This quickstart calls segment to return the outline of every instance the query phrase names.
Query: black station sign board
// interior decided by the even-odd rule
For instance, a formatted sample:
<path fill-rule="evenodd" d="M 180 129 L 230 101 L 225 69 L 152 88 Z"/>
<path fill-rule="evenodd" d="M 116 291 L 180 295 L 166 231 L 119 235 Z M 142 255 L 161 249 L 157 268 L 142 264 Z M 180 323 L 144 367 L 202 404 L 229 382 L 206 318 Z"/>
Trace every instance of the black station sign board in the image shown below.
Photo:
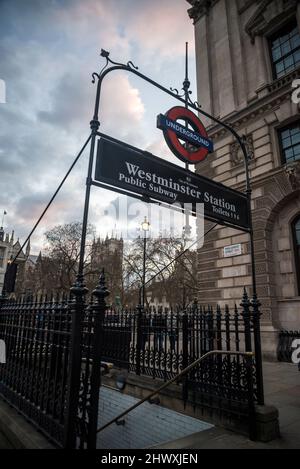
<path fill-rule="evenodd" d="M 119 188 L 126 191 L 130 195 L 146 196 L 151 199 L 171 205 L 175 204 L 179 205 L 188 204 L 195 207 L 195 203 L 204 203 L 204 214 L 206 218 L 222 224 L 233 225 L 247 231 L 249 227 L 247 197 L 243 193 L 236 191 L 221 184 L 165 161 L 149 153 L 124 144 L 116 143 L 102 137 L 98 142 L 97 158 L 95 172 L 95 180 L 109 185 L 108 189 Z"/>
<path fill-rule="evenodd" d="M 203 124 L 197 116 L 193 112 L 186 108 L 180 106 L 176 106 L 167 111 L 166 115 L 160 114 L 157 118 L 157 127 L 162 130 L 167 144 L 172 152 L 176 156 L 181 160 L 188 164 L 195 164 L 204 160 L 209 152 L 213 152 L 213 144 L 211 140 L 209 140 L 206 130 Z M 184 125 L 179 122 L 184 120 Z M 183 141 L 190 145 L 181 142 Z"/>

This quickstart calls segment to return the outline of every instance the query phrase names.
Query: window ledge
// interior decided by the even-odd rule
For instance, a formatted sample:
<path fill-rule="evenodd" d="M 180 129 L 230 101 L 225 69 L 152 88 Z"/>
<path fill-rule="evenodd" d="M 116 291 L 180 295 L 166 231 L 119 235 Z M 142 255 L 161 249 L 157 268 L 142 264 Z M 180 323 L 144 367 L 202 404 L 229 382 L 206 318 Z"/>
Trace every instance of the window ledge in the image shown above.
<path fill-rule="evenodd" d="M 291 83 L 296 79 L 300 77 L 300 67 L 299 67 L 294 70 L 288 74 L 284 76 L 273 81 L 271 84 L 267 85 L 267 88 L 270 93 L 279 89 L 286 85 Z"/>

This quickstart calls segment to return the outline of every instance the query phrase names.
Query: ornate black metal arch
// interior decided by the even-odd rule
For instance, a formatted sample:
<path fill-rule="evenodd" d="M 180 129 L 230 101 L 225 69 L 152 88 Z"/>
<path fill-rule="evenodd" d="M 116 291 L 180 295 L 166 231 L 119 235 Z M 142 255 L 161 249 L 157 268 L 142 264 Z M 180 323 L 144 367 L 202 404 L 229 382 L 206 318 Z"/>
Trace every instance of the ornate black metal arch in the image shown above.
<path fill-rule="evenodd" d="M 113 61 L 110 57 L 110 53 L 102 49 L 100 55 L 107 61 L 99 73 L 94 72 L 92 75 L 92 82 L 95 83 L 97 78 L 97 86 L 93 118 L 90 123 L 91 131 L 91 141 L 88 171 L 86 183 L 86 191 L 83 218 L 81 245 L 78 272 L 73 291 L 80 302 L 86 293 L 86 289 L 84 283 L 83 271 L 89 204 L 92 181 L 92 173 L 94 158 L 95 144 L 100 124 L 99 119 L 99 111 L 102 83 L 105 77 L 110 73 L 117 70 L 123 70 L 131 73 L 135 75 L 202 115 L 210 119 L 221 126 L 232 134 L 239 144 L 243 154 L 245 171 L 246 187 L 245 191 L 247 196 L 248 204 L 249 227 L 252 280 L 252 300 L 249 304 L 252 308 L 253 312 L 251 316 L 252 321 L 255 332 L 254 337 L 254 341 L 256 365 L 256 372 L 259 404 L 264 405 L 261 343 L 260 328 L 260 303 L 257 296 L 254 248 L 253 226 L 252 222 L 251 203 L 251 188 L 249 170 L 249 160 L 246 147 L 242 137 L 228 123 L 224 122 L 203 110 L 197 102 L 192 101 L 188 89 L 189 85 L 187 76 L 183 84 L 183 95 L 180 95 L 177 89 L 172 88 L 168 89 L 140 72 L 133 62 L 129 61 L 125 64 Z M 251 344 L 248 344 L 249 351 L 251 351 Z"/>
<path fill-rule="evenodd" d="M 228 123 L 224 122 L 203 110 L 197 101 L 193 102 L 190 96 L 191 92 L 187 91 L 189 86 L 186 82 L 187 77 L 183 84 L 183 89 L 184 93 L 180 95 L 177 89 L 172 88 L 168 89 L 145 75 L 138 71 L 138 67 L 134 65 L 132 61 L 128 61 L 126 65 L 112 60 L 108 51 L 102 49 L 100 55 L 106 59 L 106 63 L 99 73 L 94 72 L 92 75 L 92 83 L 97 82 L 97 88 L 95 101 L 93 118 L 90 123 L 91 129 L 91 141 L 90 158 L 88 172 L 86 194 L 86 200 L 83 219 L 83 233 L 80 257 L 78 273 L 78 281 L 80 282 L 83 277 L 83 269 L 85 238 L 87 223 L 90 192 L 90 188 L 92 180 L 92 173 L 95 145 L 95 141 L 100 124 L 99 119 L 99 112 L 102 82 L 107 75 L 112 72 L 118 70 L 123 70 L 132 73 L 185 105 L 187 105 L 195 111 L 210 119 L 224 128 L 232 134 L 239 144 L 243 154 L 244 160 L 246 183 L 246 192 L 248 199 L 248 206 L 250 225 L 250 235 L 252 270 L 252 277 L 253 297 L 257 297 L 256 287 L 255 270 L 254 247 L 252 232 L 251 201 L 251 188 L 249 170 L 249 160 L 246 147 L 242 137 Z"/>

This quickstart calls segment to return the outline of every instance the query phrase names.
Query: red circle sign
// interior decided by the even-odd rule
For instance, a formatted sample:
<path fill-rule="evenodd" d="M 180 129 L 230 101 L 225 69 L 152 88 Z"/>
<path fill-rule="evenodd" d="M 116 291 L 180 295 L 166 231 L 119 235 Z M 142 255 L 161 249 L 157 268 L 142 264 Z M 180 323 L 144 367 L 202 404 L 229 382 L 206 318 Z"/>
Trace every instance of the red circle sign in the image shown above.
<path fill-rule="evenodd" d="M 209 152 L 209 149 L 203 146 L 199 147 L 191 147 L 194 149 L 188 148 L 186 144 L 185 146 L 180 142 L 180 138 L 175 131 L 166 128 L 163 132 L 167 143 L 171 151 L 181 160 L 190 164 L 194 164 L 204 160 Z M 208 140 L 208 135 L 204 126 L 195 114 L 188 109 L 180 106 L 175 106 L 166 113 L 166 118 L 173 120 L 171 121 L 185 120 L 192 128 L 198 134 L 205 139 Z"/>

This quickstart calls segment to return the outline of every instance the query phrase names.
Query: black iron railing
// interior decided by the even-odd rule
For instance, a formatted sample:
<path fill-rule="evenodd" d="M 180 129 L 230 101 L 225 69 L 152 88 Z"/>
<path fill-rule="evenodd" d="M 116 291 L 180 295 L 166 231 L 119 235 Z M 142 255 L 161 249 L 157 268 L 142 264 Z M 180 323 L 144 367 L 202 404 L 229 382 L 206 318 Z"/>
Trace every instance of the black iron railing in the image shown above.
<path fill-rule="evenodd" d="M 66 399 L 70 343 L 70 328 L 71 318 L 66 297 L 60 300 L 51 298 L 29 299 L 24 298 L 17 302 L 8 301 L 0 308 L 0 335 L 6 345 L 6 363 L 0 366 L 0 394 L 11 404 L 48 435 L 58 445 L 62 445 L 64 430 L 64 416 Z"/>
<path fill-rule="evenodd" d="M 254 402 L 259 404 L 259 388 L 258 383 L 260 375 L 257 371 L 257 362 L 255 358 L 251 365 L 251 378 L 245 362 L 239 353 L 255 351 L 255 318 L 245 292 L 240 309 L 236 306 L 231 312 L 227 306 L 222 311 L 220 307 L 203 307 L 196 304 L 184 310 L 155 308 L 144 309 L 140 307 L 132 310 L 118 311 L 108 309 L 105 314 L 103 335 L 102 358 L 137 375 L 150 377 L 167 382 L 177 376 L 192 363 L 212 350 L 228 352 L 209 356 L 207 360 L 202 362 L 187 375 L 181 388 L 183 400 L 210 412 L 216 412 L 230 418 L 247 418 L 248 413 L 249 391 Z"/>
<path fill-rule="evenodd" d="M 183 399 L 212 412 L 216 410 L 223 415 L 247 417 L 249 397 L 250 392 L 254 402 L 258 402 L 259 378 L 257 371 L 257 356 L 251 364 L 251 378 L 244 360 L 239 353 L 255 351 L 255 317 L 245 291 L 240 309 L 205 308 L 195 304 L 183 311 L 179 309 L 144 309 L 140 306 L 131 310 L 116 311 L 105 307 L 105 298 L 108 293 L 102 275 L 98 287 L 91 293 L 89 301 L 77 296 L 76 284 L 72 289 L 70 297 L 25 299 L 18 301 L 2 300 L 0 304 L 0 338 L 6 342 L 7 362 L 0 365 L 0 395 L 22 413 L 56 444 L 63 447 L 93 448 L 96 444 L 96 435 L 101 359 L 138 375 L 169 381 L 202 356 L 213 350 L 232 353 L 213 355 L 193 369 L 186 377 L 182 386 Z"/>
<path fill-rule="evenodd" d="M 254 343 L 251 325 L 248 333 L 245 327 L 245 318 L 243 312 L 236 307 L 231 312 L 227 306 L 222 312 L 220 307 L 213 308 L 194 305 L 184 311 L 177 309 L 148 308 L 144 310 L 140 308 L 119 311 L 108 309 L 105 314 L 104 325 L 104 341 L 102 351 L 102 359 L 112 361 L 115 365 L 129 370 L 137 374 L 168 380 L 175 376 L 184 368 L 201 356 L 211 350 L 246 351 L 246 335 L 249 334 L 250 343 Z"/>
<path fill-rule="evenodd" d="M 95 448 L 101 364 L 100 351 L 102 323 L 104 317 L 106 289 L 104 283 L 104 275 L 101 275 L 99 284 L 90 296 L 90 302 L 78 301 L 75 286 L 71 291 L 71 296 L 58 297 L 22 298 L 18 301 L 0 299 L 0 337 L 6 344 L 6 363 L 0 365 L 0 395 L 19 411 L 53 442 L 59 447 L 74 448 Z M 79 325 L 76 335 L 73 330 L 77 320 Z"/>

